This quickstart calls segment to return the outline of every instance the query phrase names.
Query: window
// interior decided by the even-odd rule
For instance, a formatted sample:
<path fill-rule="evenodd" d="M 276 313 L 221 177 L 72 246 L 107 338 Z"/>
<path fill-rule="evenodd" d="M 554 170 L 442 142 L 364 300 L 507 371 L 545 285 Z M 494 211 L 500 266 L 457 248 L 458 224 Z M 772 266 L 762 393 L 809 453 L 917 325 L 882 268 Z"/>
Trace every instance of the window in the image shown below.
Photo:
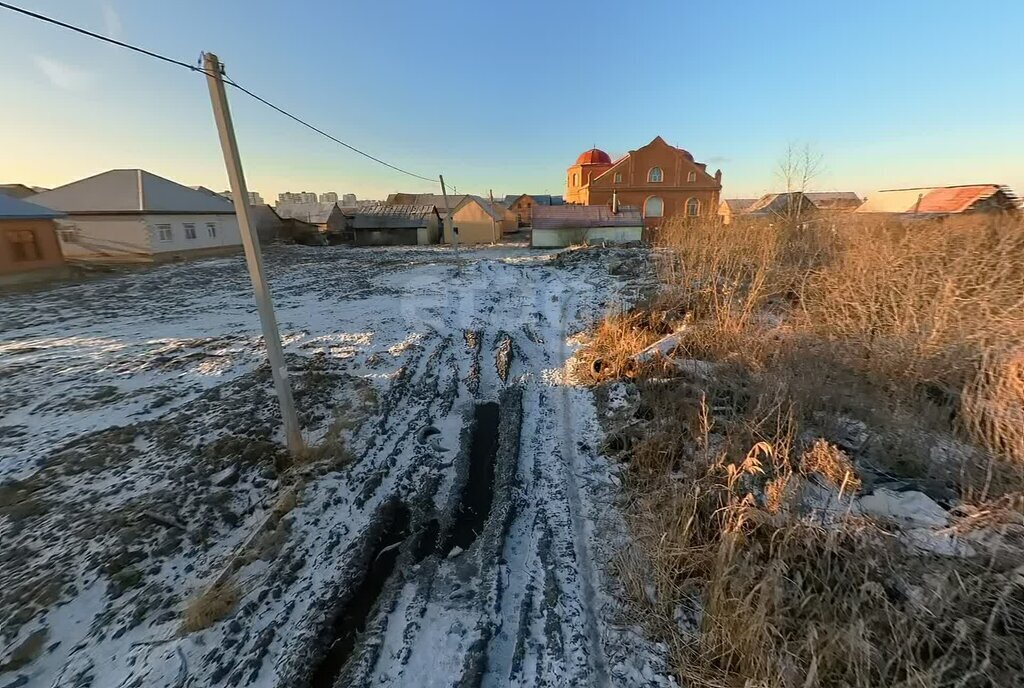
<path fill-rule="evenodd" d="M 689 198 L 686 203 L 686 212 L 687 216 L 691 217 L 695 217 L 699 215 L 700 209 L 700 204 L 697 198 Z"/>
<path fill-rule="evenodd" d="M 687 176 L 687 182 L 695 182 L 696 180 L 696 172 L 694 171 L 690 171 Z"/>
<path fill-rule="evenodd" d="M 191 223 L 186 223 L 183 225 L 185 233 L 185 238 L 191 240 L 196 239 L 196 228 L 195 224 Z"/>
<path fill-rule="evenodd" d="M 206 227 L 208 234 L 208 236 L 212 238 L 216 238 L 217 234 L 217 226 L 215 222 L 206 222 Z"/>
<path fill-rule="evenodd" d="M 622 181 L 622 173 L 617 171 L 614 175 L 614 183 L 618 184 L 623 182 Z"/>
<path fill-rule="evenodd" d="M 664 209 L 663 205 L 663 201 L 660 197 L 652 196 L 646 200 L 644 207 L 644 217 L 662 217 Z"/>
<path fill-rule="evenodd" d="M 77 230 L 69 229 L 63 229 L 59 231 L 59 237 L 62 242 L 67 243 L 79 243 L 79 234 Z"/>
<path fill-rule="evenodd" d="M 16 230 L 7 232 L 7 239 L 11 253 L 14 262 L 27 262 L 39 260 L 42 258 L 35 232 L 31 230 Z"/>
<path fill-rule="evenodd" d="M 158 233 L 159 242 L 171 242 L 173 239 L 173 232 L 170 224 L 161 224 L 156 226 Z"/>
<path fill-rule="evenodd" d="M 577 173 L 572 174 L 572 185 L 574 186 L 578 186 L 579 182 L 579 177 Z"/>
<path fill-rule="evenodd" d="M 661 183 L 663 180 L 663 175 L 662 171 L 660 167 L 654 167 L 650 169 L 648 176 L 648 181 L 652 183 Z"/>

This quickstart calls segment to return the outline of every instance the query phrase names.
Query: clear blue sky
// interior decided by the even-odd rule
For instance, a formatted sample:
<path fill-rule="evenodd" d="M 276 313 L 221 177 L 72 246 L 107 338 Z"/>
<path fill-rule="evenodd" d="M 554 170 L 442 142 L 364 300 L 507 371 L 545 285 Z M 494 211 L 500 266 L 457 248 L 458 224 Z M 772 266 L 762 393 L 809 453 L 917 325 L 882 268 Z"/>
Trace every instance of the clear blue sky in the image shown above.
<path fill-rule="evenodd" d="M 359 147 L 428 177 L 442 172 L 464 192 L 563 192 L 565 168 L 594 143 L 615 157 L 660 135 L 724 173 L 725 196 L 751 196 L 777 187 L 773 167 L 789 142 L 810 142 L 824 157 L 826 169 L 817 187 L 865 192 L 878 188 L 980 182 L 1008 183 L 1024 193 L 1024 40 L 1024 1 L 1012 0 L 973 4 L 943 0 L 720 2 L 669 0 L 562 2 L 243 0 L 153 2 L 149 0 L 7 0 L 189 62 L 205 49 L 219 54 L 233 79 Z M 0 181 L 52 186 L 114 167 L 142 167 L 187 184 L 227 187 L 203 77 L 0 10 L 0 90 L 3 94 Z M 249 185 L 271 199 L 281 190 L 333 190 L 373 198 L 395 190 L 428 191 L 433 188 L 351 154 L 236 92 L 229 92 Z"/>

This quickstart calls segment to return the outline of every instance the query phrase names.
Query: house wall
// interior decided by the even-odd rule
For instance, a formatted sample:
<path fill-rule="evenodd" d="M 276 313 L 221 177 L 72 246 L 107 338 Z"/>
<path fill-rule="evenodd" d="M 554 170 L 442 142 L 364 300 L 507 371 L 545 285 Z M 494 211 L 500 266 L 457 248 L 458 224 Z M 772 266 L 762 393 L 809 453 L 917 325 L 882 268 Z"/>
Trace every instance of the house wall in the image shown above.
<path fill-rule="evenodd" d="M 732 212 L 728 204 L 723 201 L 719 203 L 718 210 L 718 214 L 721 219 L 723 224 L 727 225 L 732 222 Z"/>
<path fill-rule="evenodd" d="M 417 245 L 430 245 L 439 243 L 440 239 L 440 225 L 438 217 L 432 214 L 428 218 L 427 226 L 417 229 Z"/>
<path fill-rule="evenodd" d="M 415 245 L 419 243 L 421 229 L 426 230 L 426 228 L 401 228 L 399 229 L 376 229 L 372 230 L 360 229 L 354 231 L 354 245 L 359 246 L 382 246 Z"/>
<path fill-rule="evenodd" d="M 26 273 L 38 272 L 59 273 L 66 267 L 57 236 L 57 224 L 51 219 L 0 219 L 0 282 L 9 282 L 14 280 L 5 278 Z M 39 258 L 35 260 L 20 260 L 12 243 L 14 232 L 32 231 Z"/>
<path fill-rule="evenodd" d="M 624 243 L 642 240 L 643 226 L 634 227 L 598 227 L 586 229 L 582 228 L 548 229 L 534 229 L 532 233 L 531 246 L 538 248 L 553 248 L 585 243 Z"/>
<path fill-rule="evenodd" d="M 147 261 L 151 259 L 152 253 L 149 235 L 142 217 L 137 215 L 87 215 L 83 216 L 69 216 L 58 221 L 60 245 L 64 256 L 69 260 L 93 260 L 122 262 Z"/>
<path fill-rule="evenodd" d="M 491 216 L 476 202 L 471 202 L 452 213 L 452 220 L 459 231 L 459 244 L 488 244 L 500 241 L 503 229 L 500 221 L 493 221 Z M 451 223 L 446 223 L 446 243 L 451 243 Z"/>
<path fill-rule="evenodd" d="M 170 215 L 150 214 L 143 215 L 73 215 L 61 221 L 60 243 L 65 256 L 70 260 L 87 260 L 113 262 L 164 260 L 178 256 L 231 250 L 242 245 L 237 219 L 234 215 L 220 214 Z M 160 225 L 170 225 L 171 241 L 160 241 Z M 186 224 L 195 224 L 196 239 L 186 239 Z M 213 223 L 216 227 L 215 237 L 208 234 L 207 223 Z"/>

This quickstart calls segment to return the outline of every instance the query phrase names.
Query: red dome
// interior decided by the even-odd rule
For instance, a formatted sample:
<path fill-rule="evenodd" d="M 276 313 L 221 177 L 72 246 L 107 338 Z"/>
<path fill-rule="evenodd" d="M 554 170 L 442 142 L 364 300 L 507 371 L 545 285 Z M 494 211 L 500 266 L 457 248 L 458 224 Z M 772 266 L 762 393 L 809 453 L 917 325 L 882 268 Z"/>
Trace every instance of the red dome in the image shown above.
<path fill-rule="evenodd" d="M 611 164 L 611 159 L 609 155 L 600 149 L 593 148 L 579 155 L 576 162 L 577 165 L 596 164 Z"/>

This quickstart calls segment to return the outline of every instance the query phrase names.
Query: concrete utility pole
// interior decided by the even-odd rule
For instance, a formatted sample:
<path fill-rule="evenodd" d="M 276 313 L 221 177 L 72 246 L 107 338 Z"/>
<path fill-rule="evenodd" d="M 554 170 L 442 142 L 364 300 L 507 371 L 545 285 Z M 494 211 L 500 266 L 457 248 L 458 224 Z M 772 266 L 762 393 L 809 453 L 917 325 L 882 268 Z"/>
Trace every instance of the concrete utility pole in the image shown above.
<path fill-rule="evenodd" d="M 451 222 L 451 235 L 456 257 L 457 269 L 460 264 L 458 251 L 459 245 L 459 238 L 454 224 L 454 220 L 451 216 L 451 210 L 448 199 L 443 175 L 439 175 L 439 179 L 443 195 L 446 212 L 446 222 L 450 220 Z"/>
<path fill-rule="evenodd" d="M 258 238 L 250 222 L 250 209 L 247 190 L 226 95 L 221 64 L 215 54 L 204 53 L 204 68 L 208 77 L 208 83 L 213 110 L 232 191 L 232 197 L 239 226 L 247 264 L 256 300 L 276 393 L 280 404 L 288 447 L 293 455 L 305 448 L 294 403 L 270 291 L 266 282 Z"/>
<path fill-rule="evenodd" d="M 499 240 L 496 221 L 492 213 L 497 210 L 494 203 L 493 190 L 489 189 L 489 199 L 491 206 L 490 211 L 491 209 L 492 239 L 492 243 L 498 243 Z"/>

